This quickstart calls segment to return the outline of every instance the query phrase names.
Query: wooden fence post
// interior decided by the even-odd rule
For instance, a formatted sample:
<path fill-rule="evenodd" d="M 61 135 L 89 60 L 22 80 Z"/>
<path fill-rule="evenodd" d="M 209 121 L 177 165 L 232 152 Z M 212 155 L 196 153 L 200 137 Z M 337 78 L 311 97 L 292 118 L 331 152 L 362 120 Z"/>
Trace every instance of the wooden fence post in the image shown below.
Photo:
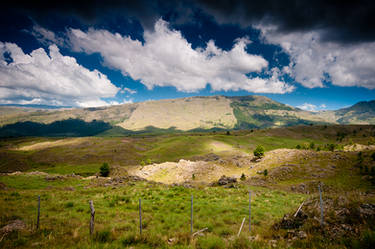
<path fill-rule="evenodd" d="M 94 207 L 93 202 L 92 200 L 89 201 L 91 212 L 90 227 L 90 237 L 93 234 L 94 230 L 94 225 L 95 211 Z"/>
<path fill-rule="evenodd" d="M 141 202 L 141 198 L 139 198 L 139 223 L 140 235 L 142 235 L 142 211 Z"/>
<path fill-rule="evenodd" d="M 242 221 L 241 226 L 237 235 L 237 237 L 239 237 L 241 232 L 246 218 L 244 217 Z"/>
<path fill-rule="evenodd" d="M 251 232 L 251 191 L 249 191 L 249 232 Z"/>
<path fill-rule="evenodd" d="M 193 195 L 191 195 L 191 234 L 193 234 Z"/>
<path fill-rule="evenodd" d="M 40 195 L 38 195 L 38 203 L 37 218 L 37 230 L 39 230 L 40 224 Z"/>
<path fill-rule="evenodd" d="M 320 198 L 320 202 L 321 214 L 321 226 L 325 225 L 324 224 L 324 219 L 323 204 L 322 193 L 320 183 L 318 186 Z"/>

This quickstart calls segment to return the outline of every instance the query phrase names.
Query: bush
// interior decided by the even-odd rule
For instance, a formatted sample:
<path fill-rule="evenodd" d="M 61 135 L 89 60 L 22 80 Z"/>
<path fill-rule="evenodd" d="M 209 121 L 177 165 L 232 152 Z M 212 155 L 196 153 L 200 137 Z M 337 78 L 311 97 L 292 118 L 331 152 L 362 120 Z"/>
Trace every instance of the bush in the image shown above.
<path fill-rule="evenodd" d="M 244 181 L 245 179 L 246 181 L 246 177 L 244 173 L 243 172 L 240 178 L 240 180 Z"/>
<path fill-rule="evenodd" d="M 263 157 L 264 155 L 264 151 L 265 153 L 264 147 L 260 145 L 258 145 L 254 151 L 253 154 L 254 152 L 254 156 L 259 157 Z"/>
<path fill-rule="evenodd" d="M 101 167 L 100 168 L 100 175 L 104 177 L 107 177 L 109 175 L 110 171 L 110 169 L 108 163 L 103 163 Z"/>
<path fill-rule="evenodd" d="M 315 147 L 315 143 L 313 142 L 312 141 L 309 145 L 310 149 L 314 149 Z"/>
<path fill-rule="evenodd" d="M 266 168 L 263 173 L 265 177 L 266 176 L 268 175 L 268 170 Z"/>
<path fill-rule="evenodd" d="M 327 146 L 329 151 L 333 152 L 335 149 L 335 144 L 328 144 L 328 146 Z"/>

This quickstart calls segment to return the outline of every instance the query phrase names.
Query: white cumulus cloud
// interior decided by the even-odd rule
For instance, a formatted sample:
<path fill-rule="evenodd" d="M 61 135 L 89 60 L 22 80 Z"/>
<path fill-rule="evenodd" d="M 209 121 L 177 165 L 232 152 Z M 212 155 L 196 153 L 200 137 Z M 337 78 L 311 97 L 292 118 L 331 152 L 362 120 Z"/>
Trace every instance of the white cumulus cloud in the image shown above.
<path fill-rule="evenodd" d="M 289 73 L 296 81 L 309 88 L 320 87 L 324 87 L 324 81 L 328 79 L 333 85 L 342 86 L 357 86 L 371 89 L 375 89 L 375 42 L 348 44 L 341 44 L 334 42 L 322 41 L 321 38 L 325 31 L 323 30 L 316 30 L 305 32 L 300 32 L 284 33 L 278 32 L 276 26 L 264 26 L 260 25 L 256 27 L 259 28 L 265 41 L 273 44 L 280 45 L 286 53 L 290 55 L 291 63 L 288 67 L 284 68 L 284 71 Z"/>
<path fill-rule="evenodd" d="M 217 47 L 211 39 L 204 48 L 193 49 L 191 45 L 182 35 L 179 31 L 170 29 L 167 22 L 160 19 L 155 23 L 154 31 L 144 31 L 144 42 L 132 39 L 128 36 L 123 36 L 117 33 L 113 34 L 105 30 L 90 29 L 86 32 L 72 28 L 68 34 L 73 51 L 81 51 L 89 54 L 100 53 L 106 66 L 121 70 L 122 74 L 131 77 L 135 80 L 140 80 L 147 88 L 151 89 L 155 86 L 174 86 L 178 91 L 194 92 L 205 88 L 208 83 L 214 91 L 225 90 L 245 90 L 258 93 L 283 93 L 293 91 L 294 87 L 278 79 L 281 71 L 269 70 L 270 77 L 266 78 L 256 77 L 248 77 L 247 74 L 255 72 L 259 73 L 267 69 L 268 63 L 263 57 L 247 53 L 245 49 L 250 40 L 246 38 L 237 39 L 231 51 L 225 51 Z"/>
<path fill-rule="evenodd" d="M 55 44 L 61 46 L 63 46 L 65 41 L 64 40 L 62 37 L 60 37 L 54 33 L 54 32 L 44 28 L 39 25 L 35 24 L 32 29 L 31 31 L 27 31 L 25 32 L 29 33 L 35 37 L 41 44 L 49 46 L 47 45 L 50 45 Z"/>
<path fill-rule="evenodd" d="M 83 107 L 107 105 L 110 104 L 101 98 L 113 98 L 120 89 L 111 83 L 107 76 L 96 70 L 91 71 L 84 67 L 78 64 L 75 58 L 67 56 L 63 56 L 56 45 L 49 46 L 49 54 L 42 48 L 36 49 L 29 54 L 25 54 L 20 47 L 13 43 L 6 43 L 0 42 L 0 104 L 40 104 L 62 106 L 79 106 Z"/>
<path fill-rule="evenodd" d="M 304 103 L 304 104 L 297 106 L 299 108 L 306 111 L 314 111 L 312 112 L 316 111 L 317 107 L 316 105 L 308 103 Z"/>

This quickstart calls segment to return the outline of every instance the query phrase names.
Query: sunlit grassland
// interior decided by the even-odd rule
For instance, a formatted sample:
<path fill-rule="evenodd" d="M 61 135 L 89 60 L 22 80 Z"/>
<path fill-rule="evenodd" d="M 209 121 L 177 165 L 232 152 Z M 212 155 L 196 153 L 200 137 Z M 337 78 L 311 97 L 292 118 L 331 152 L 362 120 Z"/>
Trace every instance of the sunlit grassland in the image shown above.
<path fill-rule="evenodd" d="M 181 159 L 189 159 L 210 153 L 216 153 L 220 155 L 226 155 L 228 147 L 230 153 L 251 153 L 254 148 L 260 144 L 264 146 L 266 151 L 281 148 L 294 148 L 298 144 L 308 143 L 313 142 L 317 144 L 322 143 L 320 140 L 307 138 L 293 138 L 281 136 L 269 136 L 263 131 L 257 131 L 259 132 L 235 133 L 227 135 L 221 133 L 215 134 L 211 133 L 195 134 L 173 134 L 154 136 L 116 137 L 112 138 L 106 137 L 88 137 L 77 139 L 71 141 L 71 138 L 26 138 L 5 140 L 1 142 L 0 153 L 6 153 L 0 160 L 0 169 L 4 172 L 8 170 L 13 171 L 12 169 L 16 164 L 19 169 L 15 170 L 38 170 L 47 172 L 64 174 L 69 173 L 81 173 L 86 176 L 104 162 L 114 165 L 120 166 L 137 165 L 144 161 L 150 160 L 153 162 L 160 163 L 168 161 L 177 161 Z M 213 149 L 211 145 L 217 141 L 223 144 L 223 151 Z M 25 151 L 21 149 L 26 147 L 36 149 Z M 37 146 L 40 142 L 44 146 Z M 69 143 L 64 141 L 69 139 Z"/>

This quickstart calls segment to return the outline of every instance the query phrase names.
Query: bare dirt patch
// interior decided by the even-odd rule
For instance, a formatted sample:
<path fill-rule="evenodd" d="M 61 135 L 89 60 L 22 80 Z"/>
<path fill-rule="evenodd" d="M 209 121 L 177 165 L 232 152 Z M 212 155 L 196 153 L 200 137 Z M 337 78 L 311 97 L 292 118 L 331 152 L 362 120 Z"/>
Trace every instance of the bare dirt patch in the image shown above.
<path fill-rule="evenodd" d="M 354 144 L 352 145 L 348 145 L 344 147 L 344 151 L 360 151 L 371 150 L 375 150 L 375 145 L 366 145 L 358 144 Z"/>
<path fill-rule="evenodd" d="M 211 162 L 199 161 L 191 161 L 182 159 L 178 162 L 167 162 L 159 164 L 154 164 L 143 166 L 138 166 L 134 168 L 129 170 L 129 174 L 138 176 L 145 179 L 163 183 L 168 184 L 177 183 L 181 183 L 192 180 L 210 182 L 218 180 L 221 176 L 227 172 L 226 168 Z"/>
<path fill-rule="evenodd" d="M 70 145 L 77 144 L 79 144 L 85 141 L 85 138 L 69 138 L 67 139 L 62 139 L 54 141 L 41 142 L 29 145 L 22 146 L 17 149 L 18 150 L 24 151 L 39 150 L 45 149 L 53 147 Z"/>

